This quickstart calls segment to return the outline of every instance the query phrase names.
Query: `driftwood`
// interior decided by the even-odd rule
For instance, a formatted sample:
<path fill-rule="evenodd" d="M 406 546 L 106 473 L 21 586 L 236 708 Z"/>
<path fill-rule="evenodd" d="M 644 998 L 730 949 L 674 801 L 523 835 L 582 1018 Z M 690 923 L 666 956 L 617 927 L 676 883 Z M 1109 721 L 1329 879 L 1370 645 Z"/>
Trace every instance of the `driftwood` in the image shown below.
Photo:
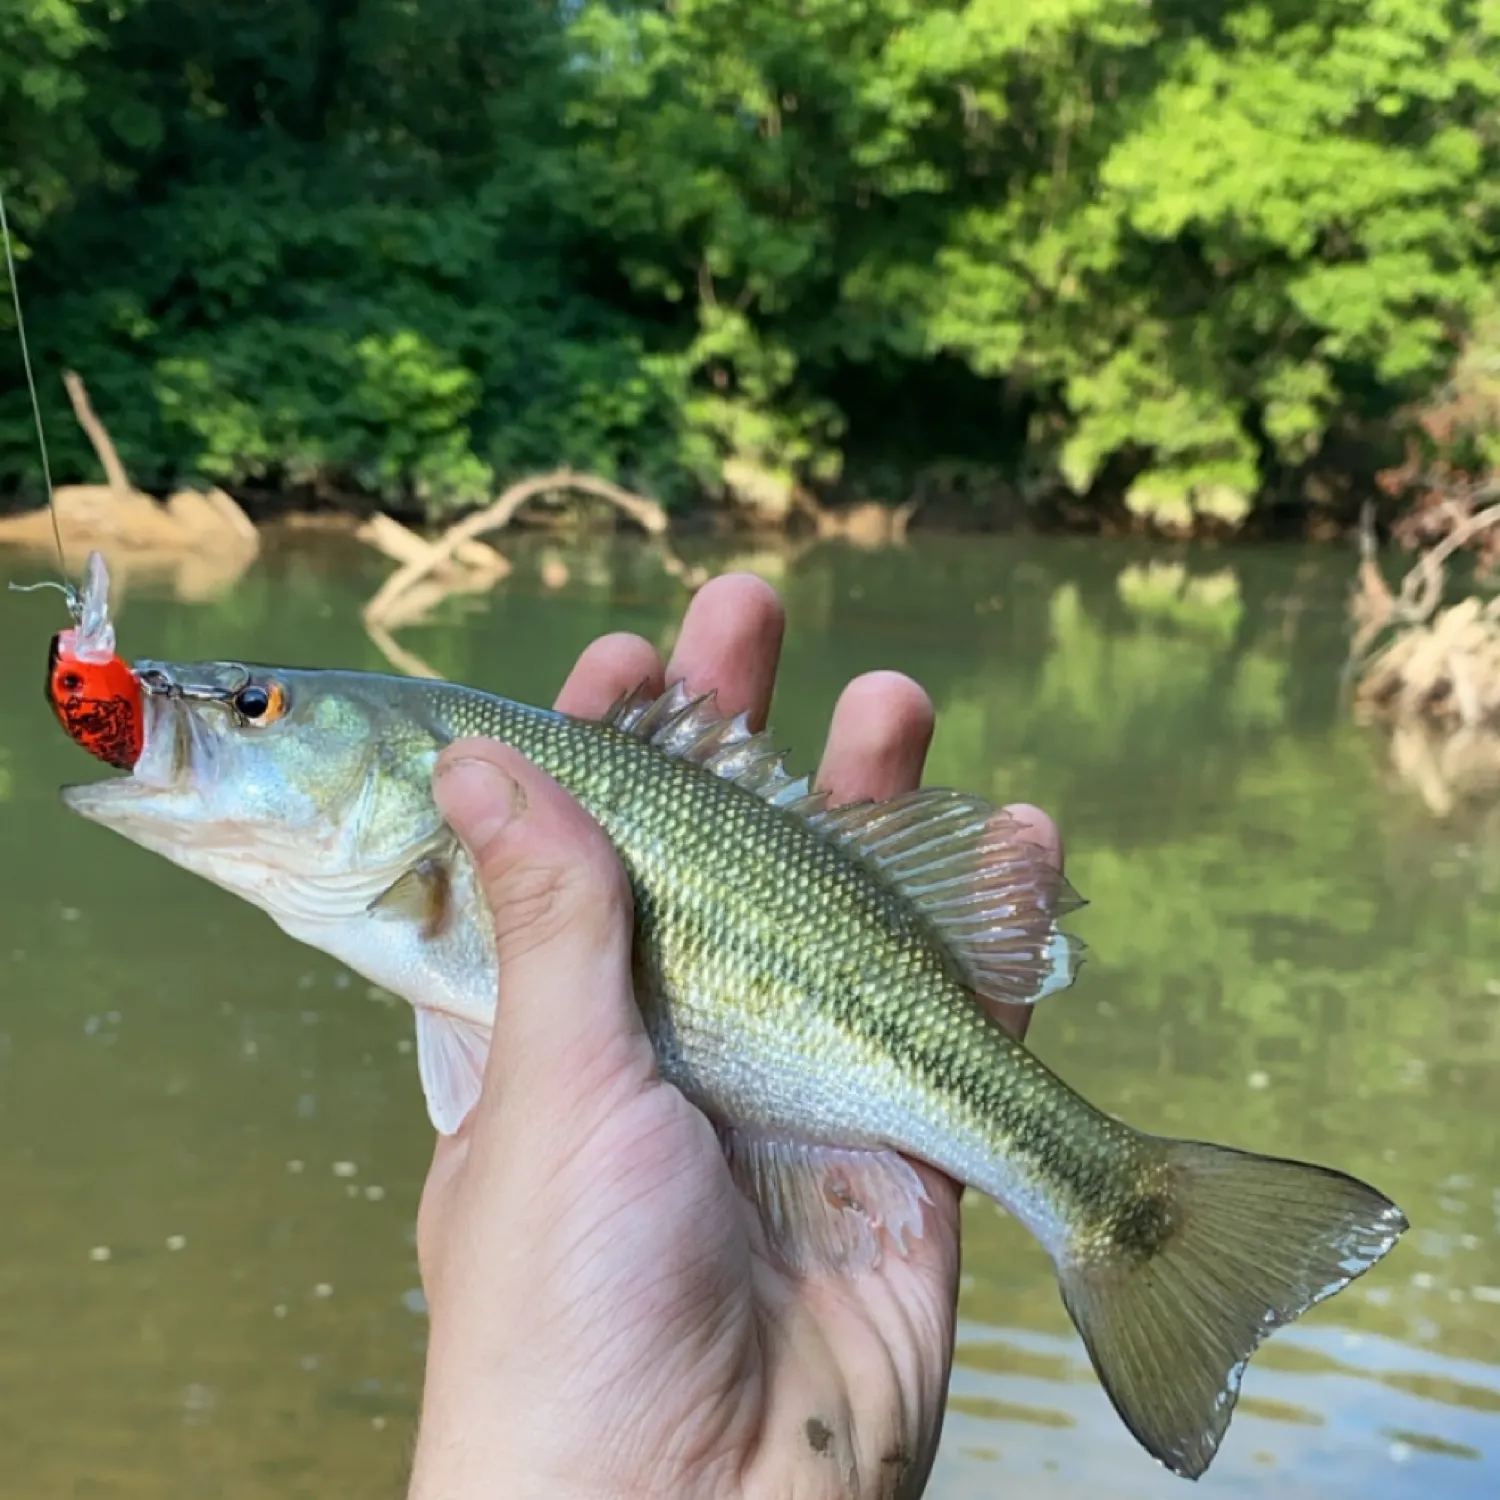
<path fill-rule="evenodd" d="M 454 550 L 453 556 L 425 571 L 431 552 L 431 543 L 387 515 L 376 513 L 357 530 L 356 536 L 407 568 L 424 568 L 423 576 L 387 607 L 381 621 L 388 630 L 421 619 L 436 603 L 455 594 L 484 592 L 511 573 L 512 565 L 504 555 L 481 542 L 470 539 Z"/>
<path fill-rule="evenodd" d="M 1446 565 L 1453 554 L 1471 543 L 1482 532 L 1500 523 L 1500 502 L 1461 518 L 1437 544 L 1423 551 L 1395 591 L 1388 586 L 1378 566 L 1371 512 L 1367 506 L 1361 526 L 1361 558 L 1349 607 L 1354 626 L 1348 674 L 1359 682 L 1358 698 L 1390 707 L 1391 716 L 1420 712 L 1441 718 L 1447 710 L 1433 708 L 1443 695 L 1434 696 L 1437 663 L 1452 661 L 1465 680 L 1477 680 L 1500 663 L 1500 618 L 1494 614 L 1500 599 L 1482 607 L 1474 597 L 1440 612 L 1447 584 Z M 1500 672 L 1494 678 L 1495 699 L 1500 703 Z M 1371 648 L 1384 636 L 1387 643 L 1372 657 Z"/>
<path fill-rule="evenodd" d="M 527 478 L 509 486 L 491 505 L 460 520 L 410 558 L 382 586 L 363 609 L 366 623 L 390 623 L 403 596 L 446 564 L 461 562 L 463 549 L 483 535 L 505 529 L 526 504 L 543 495 L 567 492 L 586 494 L 607 501 L 638 524 L 652 537 L 665 538 L 668 526 L 665 510 L 656 502 L 634 494 L 601 478 L 563 469 Z"/>
<path fill-rule="evenodd" d="M 1356 701 L 1368 717 L 1392 722 L 1421 720 L 1458 729 L 1500 725 L 1500 597 L 1486 602 L 1470 597 L 1439 613 L 1432 621 L 1403 630 L 1366 666 L 1357 685 Z"/>
<path fill-rule="evenodd" d="M 362 523 L 355 532 L 356 537 L 379 550 L 402 566 L 426 562 L 432 543 L 385 513 L 375 513 Z M 453 562 L 466 568 L 490 571 L 498 578 L 508 576 L 512 566 L 502 553 L 478 541 L 468 541 L 454 551 Z"/>
<path fill-rule="evenodd" d="M 1500 503 L 1493 503 L 1474 513 L 1458 516 L 1438 543 L 1424 550 L 1394 593 L 1385 582 L 1377 563 L 1371 506 L 1366 506 L 1361 523 L 1361 558 L 1351 610 L 1356 627 L 1350 656 L 1357 667 L 1363 662 L 1371 645 L 1387 630 L 1400 630 L 1425 624 L 1441 604 L 1447 584 L 1446 565 L 1453 554 L 1470 545 L 1480 534 L 1500 523 Z"/>
<path fill-rule="evenodd" d="M 631 492 L 604 479 L 565 468 L 519 481 L 506 489 L 491 505 L 455 523 L 439 536 L 428 541 L 387 517 L 375 517 L 357 534 L 401 565 L 363 607 L 363 620 L 372 640 L 399 669 L 417 675 L 434 675 L 423 661 L 394 641 L 392 631 L 420 621 L 436 604 L 456 594 L 485 592 L 512 571 L 505 555 L 479 541 L 480 536 L 506 528 L 527 503 L 544 496 L 571 492 L 603 500 L 640 527 L 656 542 L 665 572 L 696 589 L 707 575 L 685 563 L 670 545 L 666 512 L 658 502 Z M 551 589 L 567 582 L 566 568 L 553 563 L 543 568 L 543 583 Z"/>
<path fill-rule="evenodd" d="M 1392 764 L 1402 778 L 1416 787 L 1431 811 L 1445 817 L 1464 801 L 1493 795 L 1500 787 L 1500 596 L 1483 599 L 1474 595 L 1442 609 L 1448 559 L 1486 529 L 1500 523 L 1500 503 L 1459 518 L 1440 542 L 1424 551 L 1395 591 L 1387 585 L 1375 561 L 1373 531 L 1367 515 L 1362 534 L 1362 555 L 1351 603 L 1354 631 L 1349 665 L 1356 718 L 1388 730 Z M 1377 639 L 1385 643 L 1371 653 Z"/>
<path fill-rule="evenodd" d="M 862 550 L 905 545 L 911 520 L 924 501 L 921 496 L 894 507 L 874 501 L 865 501 L 836 509 L 819 505 L 809 496 L 804 496 L 802 508 L 812 521 L 818 540 L 842 540 Z"/>
<path fill-rule="evenodd" d="M 179 490 L 162 503 L 134 488 L 104 423 L 93 410 L 83 379 L 69 370 L 63 378 L 76 417 L 106 474 L 106 484 L 61 486 L 52 496 L 59 530 L 70 556 L 96 548 L 106 551 L 123 571 L 163 572 L 174 578 L 181 598 L 207 598 L 240 576 L 259 553 L 260 537 L 252 521 L 224 490 Z M 0 519 L 0 543 L 50 552 L 54 545 L 52 517 L 46 508 Z"/>

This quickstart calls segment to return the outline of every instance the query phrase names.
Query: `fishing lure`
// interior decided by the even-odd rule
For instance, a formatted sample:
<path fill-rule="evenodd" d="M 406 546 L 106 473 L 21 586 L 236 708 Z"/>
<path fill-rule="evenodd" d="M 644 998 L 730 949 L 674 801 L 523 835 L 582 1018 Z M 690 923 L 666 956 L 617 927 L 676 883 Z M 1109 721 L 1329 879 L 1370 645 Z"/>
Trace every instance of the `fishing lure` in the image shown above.
<path fill-rule="evenodd" d="M 102 761 L 120 769 L 132 769 L 140 757 L 144 742 L 143 689 L 133 670 L 115 651 L 115 633 L 108 611 L 108 573 L 103 557 L 96 551 L 89 555 L 83 593 L 64 586 L 75 627 L 58 632 L 52 639 L 49 653 L 46 691 L 48 702 L 65 731 L 77 744 Z"/>
<path fill-rule="evenodd" d="M 75 742 L 102 761 L 121 769 L 131 769 L 140 757 L 145 737 L 142 686 L 128 665 L 115 653 L 115 636 L 108 609 L 108 573 L 103 557 L 96 551 L 89 555 L 82 594 L 68 582 L 52 582 L 31 586 L 58 588 L 65 596 L 74 627 L 55 634 L 50 644 L 46 688 L 48 702 L 64 729 Z M 0 235 L 11 290 L 22 357 L 35 422 L 60 569 L 67 571 L 39 402 L 26 338 L 12 243 L 4 198 L 0 193 Z M 29 592 L 12 583 L 11 589 Z"/>

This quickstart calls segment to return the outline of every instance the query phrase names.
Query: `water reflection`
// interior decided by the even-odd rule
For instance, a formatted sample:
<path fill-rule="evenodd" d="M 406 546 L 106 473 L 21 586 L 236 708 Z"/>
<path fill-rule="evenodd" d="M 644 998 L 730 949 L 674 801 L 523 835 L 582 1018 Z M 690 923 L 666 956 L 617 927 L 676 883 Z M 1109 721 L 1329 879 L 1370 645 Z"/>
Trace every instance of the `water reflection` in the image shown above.
<path fill-rule="evenodd" d="M 1204 1484 L 1212 1494 L 1291 1497 L 1437 1495 L 1461 1500 L 1495 1493 L 1494 1453 L 1500 1434 L 1500 1371 L 1333 1326 L 1310 1325 L 1281 1333 L 1248 1375 L 1233 1434 Z M 1121 1461 L 1110 1427 L 1115 1417 L 1102 1402 L 1085 1357 L 1071 1338 L 965 1326 L 936 1491 L 947 1500 L 993 1495 L 998 1473 L 1013 1491 L 1041 1500 L 1095 1493 L 1125 1500 L 1161 1500 L 1182 1493 L 1181 1481 Z"/>
<path fill-rule="evenodd" d="M 1500 844 L 1479 821 L 1442 826 L 1385 782 L 1381 749 L 1342 719 L 1342 558 L 1307 551 L 1155 555 L 1128 547 L 969 541 L 869 554 L 830 546 L 752 560 L 786 592 L 792 625 L 774 723 L 809 764 L 837 687 L 857 670 L 895 665 L 926 682 L 941 708 L 931 778 L 1049 806 L 1068 834 L 1071 874 L 1093 904 L 1074 921 L 1092 949 L 1081 984 L 1038 1019 L 1036 1047 L 1090 1096 L 1146 1127 L 1326 1160 L 1374 1180 L 1407 1208 L 1415 1229 L 1374 1276 L 1271 1342 L 1245 1380 L 1245 1408 L 1204 1488 L 1224 1495 L 1366 1497 L 1493 1495 L 1500 1481 L 1500 1060 Z M 8 1149 L 0 1155 L 0 1451 L 17 1494 L 233 1498 L 399 1492 L 415 1410 L 424 1326 L 411 1239 L 412 1214 L 429 1150 L 406 1013 L 221 893 L 60 812 L 54 789 L 95 769 L 61 739 L 40 701 L 45 641 L 57 622 L 43 598 L 0 595 L 0 1122 Z M 1035 1245 L 985 1202 L 968 1207 L 964 1329 L 935 1497 L 1009 1494 L 1130 1500 L 1185 1492 L 1137 1451 L 1097 1388 Z M 453 600 L 407 641 L 441 673 L 531 698 L 548 698 L 578 650 L 598 632 L 632 628 L 667 646 L 681 596 L 646 550 L 599 541 L 571 556 L 569 586 L 549 593 L 528 556 L 492 599 Z M 283 545 L 213 603 L 189 606 L 140 579 L 120 618 L 127 652 L 383 666 L 357 619 L 384 566 L 352 545 Z"/>

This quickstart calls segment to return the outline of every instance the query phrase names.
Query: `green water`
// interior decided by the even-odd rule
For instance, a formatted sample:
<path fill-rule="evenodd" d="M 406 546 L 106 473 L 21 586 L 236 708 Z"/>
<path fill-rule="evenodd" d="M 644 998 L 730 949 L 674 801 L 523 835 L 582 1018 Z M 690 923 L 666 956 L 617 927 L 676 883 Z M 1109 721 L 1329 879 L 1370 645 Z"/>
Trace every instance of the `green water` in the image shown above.
<path fill-rule="evenodd" d="M 1087 544 L 969 541 L 872 555 L 832 548 L 752 560 L 785 591 L 791 626 L 774 724 L 810 764 L 838 686 L 858 670 L 894 665 L 926 683 L 941 710 L 930 778 L 1046 805 L 1065 829 L 1072 877 L 1093 904 L 1072 923 L 1092 948 L 1081 982 L 1038 1016 L 1034 1045 L 1085 1093 L 1142 1126 L 1323 1160 L 1374 1180 L 1407 1208 L 1415 1228 L 1377 1272 L 1267 1345 L 1246 1378 L 1241 1412 L 1200 1494 L 1362 1500 L 1494 1496 L 1500 1477 L 1500 839 L 1477 815 L 1437 826 L 1387 770 L 1383 748 L 1346 724 L 1336 698 L 1347 560 L 1332 552 L 1154 554 Z M 3 1494 L 165 1500 L 285 1500 L 402 1495 L 425 1338 L 411 1227 L 431 1141 L 416 1082 L 409 1015 L 233 900 L 60 810 L 54 789 L 98 769 L 63 740 L 40 697 L 55 600 L 0 593 L 0 1477 Z M 1038 1248 L 991 1206 L 970 1195 L 959 1364 L 933 1497 L 1140 1500 L 1194 1493 L 1153 1466 L 1124 1433 L 1087 1368 Z M 402 640 L 445 674 L 525 698 L 547 699 L 591 636 L 626 627 L 667 645 L 681 601 L 648 552 L 600 543 L 570 554 L 567 587 L 544 591 L 533 552 L 492 598 L 455 605 Z M 356 611 L 387 569 L 349 545 L 282 543 L 228 593 L 202 604 L 136 578 L 118 615 L 126 653 L 381 666 Z M 0 575 L 36 577 L 37 567 L 0 558 Z"/>

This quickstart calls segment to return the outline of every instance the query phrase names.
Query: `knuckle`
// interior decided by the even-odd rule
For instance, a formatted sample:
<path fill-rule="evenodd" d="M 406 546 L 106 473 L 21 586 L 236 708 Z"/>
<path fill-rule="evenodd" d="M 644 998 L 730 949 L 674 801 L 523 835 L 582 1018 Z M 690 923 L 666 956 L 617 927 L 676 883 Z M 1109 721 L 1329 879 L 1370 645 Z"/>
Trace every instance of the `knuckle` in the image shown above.
<path fill-rule="evenodd" d="M 566 868 L 553 864 L 531 864 L 507 870 L 495 890 L 495 931 L 497 942 L 511 953 L 532 946 L 541 946 L 556 938 L 567 925 L 577 903 L 574 884 Z"/>

